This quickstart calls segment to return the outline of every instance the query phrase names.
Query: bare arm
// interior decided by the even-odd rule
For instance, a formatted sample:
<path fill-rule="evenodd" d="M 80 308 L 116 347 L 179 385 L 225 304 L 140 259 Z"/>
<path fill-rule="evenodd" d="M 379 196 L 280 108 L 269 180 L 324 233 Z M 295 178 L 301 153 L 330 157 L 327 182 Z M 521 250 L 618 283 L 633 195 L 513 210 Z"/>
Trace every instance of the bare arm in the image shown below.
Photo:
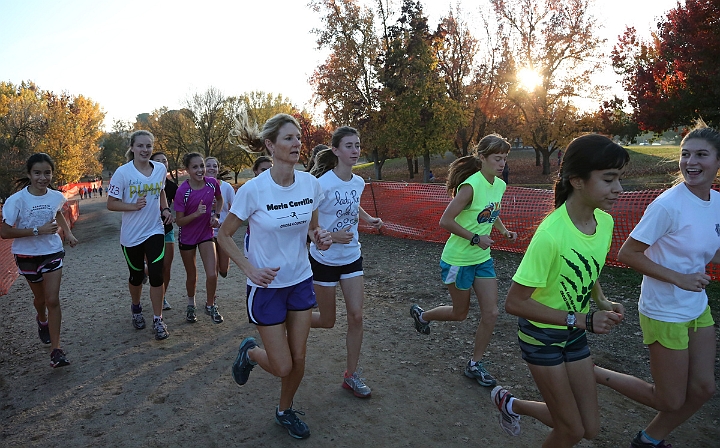
<path fill-rule="evenodd" d="M 359 215 L 361 219 L 371 225 L 373 228 L 378 229 L 383 226 L 383 220 L 378 217 L 373 217 L 366 212 L 362 207 L 359 207 Z"/>
<path fill-rule="evenodd" d="M 512 282 L 506 299 L 505 308 L 508 313 L 530 320 L 547 324 L 565 326 L 568 313 L 567 311 L 551 308 L 531 298 L 532 294 L 536 288 L 528 287 Z M 622 320 L 622 315 L 612 311 L 600 311 L 593 316 L 594 328 L 595 333 L 605 334 L 610 332 L 611 328 Z M 576 319 L 576 327 L 582 329 L 586 329 L 586 313 L 575 313 Z M 601 288 L 597 290 L 602 294 Z"/>
<path fill-rule="evenodd" d="M 682 274 L 652 261 L 644 252 L 650 246 L 631 237 L 628 238 L 620 249 L 618 255 L 618 261 L 622 262 L 638 272 L 642 274 L 664 282 L 670 283 L 682 289 L 695 292 L 701 291 L 710 282 L 710 277 L 704 272 L 699 272 L 686 274 Z"/>
<path fill-rule="evenodd" d="M 219 219 L 219 215 L 224 203 L 224 199 L 220 193 L 215 198 L 214 212 L 211 217 L 211 227 L 215 228 L 220 226 Z"/>
<path fill-rule="evenodd" d="M 10 239 L 28 237 L 34 237 L 33 228 L 20 228 L 12 227 L 4 221 L 0 227 L 0 236 L 4 239 Z M 53 219 L 38 227 L 38 234 L 41 235 L 52 234 L 57 233 L 58 225 L 55 219 Z"/>
<path fill-rule="evenodd" d="M 137 203 L 127 203 L 116 197 L 108 196 L 107 201 L 107 209 L 111 211 L 117 211 L 121 212 L 130 211 L 137 211 L 142 209 L 146 204 L 146 198 L 143 196 L 139 197 Z"/>
<path fill-rule="evenodd" d="M 75 247 L 78 241 L 73 234 L 64 216 L 61 211 L 58 211 L 55 218 L 57 223 L 62 230 L 66 240 L 71 247 Z"/>
<path fill-rule="evenodd" d="M 318 218 L 319 213 L 316 208 L 312 213 L 312 214 L 308 230 L 308 236 L 315 245 L 318 250 L 327 250 L 332 245 L 333 241 L 332 234 L 326 230 L 319 227 Z M 353 234 L 350 232 L 344 232 L 346 233 Z"/>
<path fill-rule="evenodd" d="M 171 210 L 169 208 L 166 194 L 164 190 L 161 190 L 160 197 L 161 217 L 164 224 L 171 224 L 174 220 Z"/>
<path fill-rule="evenodd" d="M 512 241 L 513 241 L 517 239 L 517 233 L 515 232 L 510 231 L 505 227 L 500 218 L 499 216 L 495 221 L 494 220 L 493 226 L 499 233 Z"/>
<path fill-rule="evenodd" d="M 176 219 L 175 221 L 178 226 L 183 226 L 188 224 L 198 217 L 204 215 L 207 210 L 207 206 L 201 200 L 196 211 L 188 215 L 184 214 L 186 212 L 176 211 Z"/>

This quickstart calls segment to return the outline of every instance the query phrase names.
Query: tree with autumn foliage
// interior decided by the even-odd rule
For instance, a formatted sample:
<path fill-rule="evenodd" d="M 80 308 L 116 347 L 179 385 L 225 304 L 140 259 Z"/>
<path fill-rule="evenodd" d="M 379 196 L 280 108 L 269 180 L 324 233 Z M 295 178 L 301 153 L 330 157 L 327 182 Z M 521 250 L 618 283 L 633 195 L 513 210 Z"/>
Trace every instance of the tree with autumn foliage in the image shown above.
<path fill-rule="evenodd" d="M 42 137 L 46 126 L 46 118 L 44 112 L 44 104 L 42 98 L 42 92 L 33 82 L 24 82 L 17 86 L 10 83 L 0 82 L 0 198 L 6 198 L 12 193 L 14 180 L 22 175 L 25 160 L 30 156 Z"/>
<path fill-rule="evenodd" d="M 628 28 L 613 48 L 612 59 L 615 71 L 623 76 L 623 85 L 628 94 L 630 104 L 634 109 L 633 116 L 642 129 L 658 132 L 687 124 L 700 117 L 707 123 L 714 126 L 720 125 L 720 29 L 720 3 L 716 0 L 686 0 L 683 5 L 681 1 L 660 20 L 650 40 L 640 40 L 634 28 Z"/>
<path fill-rule="evenodd" d="M 429 179 L 431 154 L 443 154 L 452 148 L 453 138 L 462 121 L 462 111 L 459 104 L 449 96 L 437 69 L 437 47 L 443 44 L 441 33 L 431 33 L 420 2 L 404 0 L 399 18 L 388 30 L 387 46 L 379 59 L 379 79 L 383 87 L 380 96 L 380 104 L 386 118 L 381 127 L 375 131 L 408 160 L 409 177 L 413 175 L 412 159 L 422 155 L 425 181 Z"/>
<path fill-rule="evenodd" d="M 335 125 L 347 125 L 361 128 L 361 124 L 368 119 L 369 112 L 377 106 L 377 76 L 374 65 L 379 53 L 379 41 L 374 30 L 374 15 L 371 9 L 361 5 L 355 0 L 314 0 L 310 4 L 314 11 L 320 14 L 324 28 L 313 30 L 317 37 L 317 49 L 328 49 L 330 53 L 324 63 L 317 67 L 311 78 L 317 99 L 325 103 L 325 117 Z"/>
<path fill-rule="evenodd" d="M 276 114 L 283 113 L 293 115 L 298 112 L 289 99 L 280 94 L 274 94 L 261 91 L 250 91 L 238 96 L 228 98 L 226 112 L 232 121 L 240 116 L 246 117 L 250 125 L 260 126 Z M 238 183 L 238 173 L 244 168 L 252 166 L 258 156 L 245 151 L 242 146 L 231 140 L 227 140 L 228 144 L 219 155 L 222 164 L 235 173 L 235 183 Z"/>
<path fill-rule="evenodd" d="M 202 93 L 197 92 L 186 100 L 186 114 L 194 123 L 196 139 L 201 145 L 202 152 L 205 157 L 216 155 L 228 146 L 227 136 L 233 125 L 232 116 L 227 110 L 227 99 L 219 89 L 211 87 Z"/>
<path fill-rule="evenodd" d="M 131 123 L 120 120 L 116 120 L 113 124 L 111 132 L 106 132 L 102 137 L 100 143 L 101 150 L 100 161 L 104 169 L 114 172 L 120 166 L 126 162 L 125 154 L 129 145 L 129 136 L 132 131 L 133 127 Z"/>
<path fill-rule="evenodd" d="M 357 128 L 363 137 L 363 148 L 370 148 L 368 158 L 374 162 L 375 178 L 382 179 L 382 167 L 385 160 L 395 154 L 388 142 L 376 131 L 385 121 L 385 113 L 380 109 L 379 98 L 381 87 L 378 78 L 377 60 L 386 40 L 377 36 L 375 25 L 376 15 L 370 7 L 363 6 L 356 0 L 314 0 L 309 4 L 321 17 L 323 28 L 313 30 L 317 37 L 317 48 L 330 51 L 328 57 L 315 71 L 310 80 L 314 87 L 316 101 L 325 104 L 325 117 L 332 127 L 347 125 Z M 382 7 L 382 0 L 378 0 L 381 20 L 384 24 L 388 17 Z"/>
<path fill-rule="evenodd" d="M 3 82 L 0 86 L 0 165 L 0 195 L 7 196 L 12 190 L 13 180 L 24 175 L 24 162 L 31 154 L 37 152 L 45 152 L 52 157 L 56 165 L 53 180 L 56 185 L 78 181 L 84 174 L 93 175 L 100 174 L 102 168 L 98 160 L 100 151 L 98 143 L 102 135 L 100 127 L 105 117 L 98 104 L 81 95 L 59 94 L 41 90 L 33 82 L 23 82 L 18 86 Z"/>
<path fill-rule="evenodd" d="M 313 148 L 319 144 L 330 145 L 332 135 L 332 131 L 327 125 L 315 124 L 308 111 L 303 111 L 292 114 L 300 126 L 301 130 L 301 138 L 302 146 L 300 154 L 300 161 L 307 169 L 309 162 L 310 156 Z"/>
<path fill-rule="evenodd" d="M 632 114 L 625 111 L 626 107 L 626 102 L 622 99 L 616 96 L 611 100 L 607 100 L 603 102 L 597 114 L 599 124 L 598 128 L 604 133 L 613 136 L 618 137 L 621 141 L 629 143 L 635 142 L 636 138 L 640 133 L 640 129 L 638 124 L 633 118 Z"/>
<path fill-rule="evenodd" d="M 173 179 L 178 182 L 177 169 L 183 169 L 182 160 L 184 154 L 191 152 L 203 153 L 204 149 L 202 140 L 194 122 L 192 112 L 187 109 L 169 110 L 166 106 L 147 114 L 139 115 L 135 124 L 135 130 L 144 129 L 149 131 L 155 136 L 154 150 L 164 152 L 168 160 L 168 168 Z"/>
<path fill-rule="evenodd" d="M 537 74 L 541 80 L 535 88 L 523 87 L 519 78 L 507 80 L 505 91 L 506 96 L 520 112 L 521 120 L 519 128 L 525 144 L 533 147 L 541 158 L 543 174 L 550 174 L 550 155 L 562 147 L 580 132 L 578 110 L 572 101 L 578 98 L 595 95 L 595 91 L 589 90 L 591 85 L 589 78 L 592 72 L 599 68 L 600 46 L 604 41 L 594 33 L 598 23 L 589 10 L 589 0 L 491 0 L 498 22 L 504 29 L 508 40 L 509 56 L 506 63 L 517 73 L 524 69 Z"/>
<path fill-rule="evenodd" d="M 47 126 L 40 144 L 36 147 L 36 151 L 45 152 L 53 158 L 56 168 L 53 178 L 56 183 L 61 184 L 78 181 L 83 175 L 100 175 L 102 170 L 99 160 L 101 149 L 98 144 L 103 134 L 100 128 L 105 116 L 99 105 L 82 96 L 72 96 L 68 94 L 55 95 L 51 91 L 43 94 L 46 107 Z"/>
<path fill-rule="evenodd" d="M 461 106 L 463 113 L 463 122 L 455 136 L 455 153 L 458 157 L 468 155 L 471 145 L 477 142 L 489 132 L 498 132 L 508 137 L 513 132 L 517 125 L 511 118 L 515 115 L 502 90 L 504 80 L 509 78 L 508 67 L 506 60 L 508 54 L 507 43 L 497 23 L 489 21 L 485 14 L 480 17 L 482 36 L 477 37 L 472 34 L 467 23 L 463 18 L 464 12 L 457 6 L 455 11 L 451 10 L 441 21 L 438 27 L 438 33 L 442 38 L 443 44 L 437 46 L 438 70 L 446 85 L 448 95 Z"/>

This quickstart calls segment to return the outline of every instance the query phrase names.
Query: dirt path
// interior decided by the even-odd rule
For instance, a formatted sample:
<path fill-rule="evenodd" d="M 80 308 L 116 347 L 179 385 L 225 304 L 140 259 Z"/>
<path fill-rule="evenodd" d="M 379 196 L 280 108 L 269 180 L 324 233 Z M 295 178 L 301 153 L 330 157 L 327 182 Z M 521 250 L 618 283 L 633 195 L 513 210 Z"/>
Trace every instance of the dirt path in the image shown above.
<path fill-rule="evenodd" d="M 245 309 L 245 277 L 233 266 L 227 279 L 220 279 L 218 293 L 224 324 L 215 325 L 203 314 L 195 325 L 184 323 L 184 269 L 177 253 L 168 298 L 174 308 L 164 314 L 171 335 L 166 341 L 155 341 L 150 329 L 135 331 L 131 325 L 126 281 L 128 273 L 119 248 L 120 214 L 106 211 L 104 198 L 81 201 L 81 216 L 74 231 L 82 244 L 67 249 L 61 294 L 63 313 L 62 341 L 72 365 L 61 369 L 50 369 L 48 350 L 37 338 L 31 294 L 23 278 L 17 281 L 7 296 L 0 297 L 6 316 L 1 329 L 0 368 L 0 445 L 9 447 L 86 446 L 130 447 L 217 446 L 447 446 L 538 447 L 549 429 L 529 418 L 523 418 L 521 437 L 508 438 L 497 425 L 497 411 L 489 402 L 489 390 L 464 377 L 461 371 L 470 351 L 479 313 L 475 303 L 466 322 L 433 324 L 431 336 L 416 334 L 407 313 L 413 301 L 427 308 L 450 298 L 440 283 L 437 265 L 442 245 L 368 235 L 362 235 L 367 291 L 365 338 L 361 363 L 374 394 L 370 400 L 358 400 L 339 386 L 345 358 L 344 338 L 346 323 L 343 303 L 339 303 L 338 323 L 333 330 L 313 330 L 309 339 L 306 375 L 294 405 L 304 411 L 313 436 L 305 441 L 296 441 L 274 423 L 272 414 L 279 394 L 279 380 L 256 368 L 246 386 L 238 389 L 229 373 L 241 338 L 258 333 L 247 321 Z M 597 363 L 647 377 L 647 350 L 642 346 L 635 307 L 637 290 L 614 291 L 611 279 L 602 280 L 608 296 L 625 301 L 629 317 L 619 331 L 609 337 L 591 336 L 591 346 Z M 489 369 L 519 397 L 536 399 L 540 397 L 520 356 L 515 334 L 516 319 L 502 312 L 489 351 Z M 633 435 L 652 418 L 653 412 L 601 387 L 602 429 L 596 441 L 580 443 L 584 447 L 626 447 Z M 669 438 L 674 446 L 711 447 L 719 441 L 720 398 L 716 397 Z M 519 260 L 519 255 L 496 253 L 501 302 Z M 147 288 L 141 302 L 149 310 Z M 198 290 L 199 302 L 205 290 Z"/>

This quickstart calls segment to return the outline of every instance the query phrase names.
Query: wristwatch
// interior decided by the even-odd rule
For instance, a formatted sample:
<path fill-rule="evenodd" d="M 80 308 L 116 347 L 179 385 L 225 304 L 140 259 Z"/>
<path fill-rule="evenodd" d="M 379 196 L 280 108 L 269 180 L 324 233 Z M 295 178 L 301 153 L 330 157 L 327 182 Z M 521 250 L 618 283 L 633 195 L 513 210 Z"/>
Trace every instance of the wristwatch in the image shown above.
<path fill-rule="evenodd" d="M 478 234 L 474 234 L 474 235 L 470 241 L 470 245 L 472 246 L 474 245 L 478 245 L 480 241 L 480 237 Z"/>
<path fill-rule="evenodd" d="M 34 236 L 38 236 L 39 235 L 39 231 L 37 227 L 33 227 L 32 231 Z"/>
<path fill-rule="evenodd" d="M 576 317 L 574 311 L 569 311 L 567 316 L 566 318 L 566 322 L 568 330 L 571 331 L 575 327 L 576 321 Z"/>

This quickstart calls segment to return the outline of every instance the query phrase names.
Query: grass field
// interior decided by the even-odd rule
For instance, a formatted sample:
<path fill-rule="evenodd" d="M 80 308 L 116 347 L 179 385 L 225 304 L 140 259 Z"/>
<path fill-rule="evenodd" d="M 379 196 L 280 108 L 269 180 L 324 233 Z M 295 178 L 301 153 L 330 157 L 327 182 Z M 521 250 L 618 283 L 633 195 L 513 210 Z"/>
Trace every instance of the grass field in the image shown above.
<path fill-rule="evenodd" d="M 672 184 L 678 171 L 679 146 L 632 146 L 626 147 L 630 154 L 630 162 L 624 177 L 623 186 L 626 190 L 634 190 L 667 188 Z M 557 158 L 555 152 L 550 156 L 551 166 L 551 175 L 542 175 L 542 168 L 535 165 L 535 152 L 529 149 L 511 150 L 508 159 L 510 170 L 509 180 L 512 185 L 533 188 L 552 188 L 557 169 Z M 409 176 L 406 159 L 399 158 L 387 160 L 382 168 L 382 180 L 389 181 L 422 182 L 422 164 L 419 165 L 420 173 L 415 174 L 413 180 Z M 432 156 L 431 161 L 431 167 L 436 183 L 445 183 L 448 167 L 455 157 L 449 154 L 443 156 Z M 366 179 L 375 177 L 374 169 L 372 163 L 358 165 L 354 169 L 355 173 Z"/>

